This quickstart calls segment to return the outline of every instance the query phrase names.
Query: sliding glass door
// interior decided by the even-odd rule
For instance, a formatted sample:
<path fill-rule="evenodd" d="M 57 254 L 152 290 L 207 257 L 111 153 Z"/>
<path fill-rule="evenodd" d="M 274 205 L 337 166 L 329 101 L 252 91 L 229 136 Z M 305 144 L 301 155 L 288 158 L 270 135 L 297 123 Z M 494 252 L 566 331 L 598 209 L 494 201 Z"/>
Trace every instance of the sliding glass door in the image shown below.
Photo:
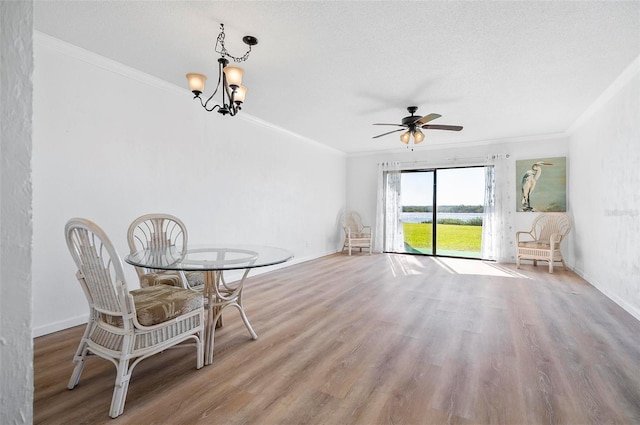
<path fill-rule="evenodd" d="M 404 234 L 404 252 L 418 254 L 433 254 L 434 240 L 433 224 L 434 220 L 434 193 L 435 171 L 423 171 L 401 172 L 401 194 L 400 199 L 402 211 L 401 218 Z"/>
<path fill-rule="evenodd" d="M 437 169 L 437 221 L 436 254 L 439 255 L 472 258 L 481 258 L 481 242 L 484 206 L 485 185 L 484 180 L 484 167 L 469 167 L 461 168 Z"/>
<path fill-rule="evenodd" d="M 485 190 L 484 177 L 484 167 L 467 167 L 461 168 L 414 170 L 401 172 L 400 196 L 394 200 L 400 203 L 402 228 L 404 236 L 404 248 L 400 249 L 397 243 L 394 252 L 474 258 L 481 258 L 482 228 Z"/>

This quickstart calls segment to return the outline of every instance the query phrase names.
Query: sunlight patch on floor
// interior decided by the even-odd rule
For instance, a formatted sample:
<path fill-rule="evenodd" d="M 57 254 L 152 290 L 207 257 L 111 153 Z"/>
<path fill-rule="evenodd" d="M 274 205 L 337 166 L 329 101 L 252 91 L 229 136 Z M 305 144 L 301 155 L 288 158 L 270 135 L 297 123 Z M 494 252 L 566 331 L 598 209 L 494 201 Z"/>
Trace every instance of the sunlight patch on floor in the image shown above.
<path fill-rule="evenodd" d="M 508 269 L 498 264 L 491 262 L 454 258 L 437 257 L 433 259 L 435 263 L 439 265 L 452 274 L 494 276 L 516 278 L 526 278 L 526 276 L 520 273 Z"/>
<path fill-rule="evenodd" d="M 390 255 L 388 258 L 391 268 L 392 273 L 394 277 L 402 276 L 417 275 L 423 274 L 426 269 L 425 265 L 420 257 L 409 255 Z"/>
<path fill-rule="evenodd" d="M 416 275 L 420 275 L 428 272 L 429 262 L 433 262 L 451 274 L 468 275 L 477 275 L 528 279 L 527 276 L 506 266 L 494 262 L 472 259 L 407 255 L 389 255 L 388 259 L 393 277 Z"/>

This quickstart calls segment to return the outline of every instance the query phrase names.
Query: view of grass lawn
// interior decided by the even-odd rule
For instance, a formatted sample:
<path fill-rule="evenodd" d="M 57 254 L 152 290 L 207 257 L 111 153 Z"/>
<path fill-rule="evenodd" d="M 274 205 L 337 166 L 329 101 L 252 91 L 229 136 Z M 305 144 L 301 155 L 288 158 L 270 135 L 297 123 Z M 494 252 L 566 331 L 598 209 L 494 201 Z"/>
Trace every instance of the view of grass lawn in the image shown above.
<path fill-rule="evenodd" d="M 437 245 L 439 249 L 455 251 L 475 251 L 479 252 L 481 248 L 481 239 L 482 227 L 480 226 L 437 224 Z M 431 248 L 432 244 L 432 229 L 431 224 L 405 222 L 403 225 L 405 243 L 412 247 L 420 249 Z"/>

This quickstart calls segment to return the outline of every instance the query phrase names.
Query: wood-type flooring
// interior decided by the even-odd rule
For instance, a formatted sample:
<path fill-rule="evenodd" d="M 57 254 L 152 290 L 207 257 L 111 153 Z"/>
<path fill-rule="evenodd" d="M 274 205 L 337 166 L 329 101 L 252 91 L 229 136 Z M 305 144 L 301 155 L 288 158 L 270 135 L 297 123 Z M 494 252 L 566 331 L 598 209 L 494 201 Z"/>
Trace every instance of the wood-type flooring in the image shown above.
<path fill-rule="evenodd" d="M 111 363 L 94 356 L 87 361 L 79 386 L 72 390 L 65 388 L 73 368 L 72 359 L 84 327 L 80 326 L 34 339 L 34 423 L 39 424 L 406 424 L 640 424 L 640 322 L 571 271 L 559 267 L 550 275 L 545 264 L 516 266 L 471 260 L 386 254 L 337 254 L 248 278 L 245 289 L 245 308 L 259 339 L 252 341 L 235 308 L 226 312 L 224 326 L 217 330 L 213 364 L 196 371 L 195 348 L 171 349 L 143 361 L 134 369 L 123 415 L 113 420 L 108 417 L 116 370 Z"/>

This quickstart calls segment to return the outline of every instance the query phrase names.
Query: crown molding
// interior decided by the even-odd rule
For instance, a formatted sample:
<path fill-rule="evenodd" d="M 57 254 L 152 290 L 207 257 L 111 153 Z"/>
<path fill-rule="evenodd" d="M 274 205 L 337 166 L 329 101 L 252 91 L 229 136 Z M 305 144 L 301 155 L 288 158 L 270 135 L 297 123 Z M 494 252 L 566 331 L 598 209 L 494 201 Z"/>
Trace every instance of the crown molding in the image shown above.
<path fill-rule="evenodd" d="M 151 86 L 177 94 L 182 95 L 191 95 L 187 88 L 181 87 L 156 77 L 100 55 L 93 52 L 43 33 L 38 31 L 34 31 L 34 38 L 35 44 L 39 47 L 43 47 L 92 65 Z M 346 156 L 346 153 L 299 134 L 258 118 L 249 114 L 243 113 L 237 116 L 248 122 L 294 138 L 304 142 L 342 156 Z"/>
<path fill-rule="evenodd" d="M 146 84 L 175 93 L 183 94 L 187 89 L 176 86 L 176 85 L 138 70 L 85 49 L 48 35 L 34 30 L 34 40 L 36 46 L 46 48 L 84 62 L 137 81 Z"/>
<path fill-rule="evenodd" d="M 632 79 L 640 74 L 640 54 L 635 60 L 631 62 L 612 84 L 604 90 L 600 96 L 596 99 L 570 127 L 566 133 L 570 136 L 587 122 L 613 97 L 626 87 L 626 86 Z"/>
<path fill-rule="evenodd" d="M 239 117 L 244 120 L 265 128 L 271 129 L 277 132 L 285 134 L 296 139 L 312 145 L 334 154 L 346 157 L 346 153 L 337 149 L 324 144 L 318 141 L 299 134 L 279 126 L 270 122 L 265 121 L 254 116 L 243 112 L 235 117 L 235 118 Z"/>

